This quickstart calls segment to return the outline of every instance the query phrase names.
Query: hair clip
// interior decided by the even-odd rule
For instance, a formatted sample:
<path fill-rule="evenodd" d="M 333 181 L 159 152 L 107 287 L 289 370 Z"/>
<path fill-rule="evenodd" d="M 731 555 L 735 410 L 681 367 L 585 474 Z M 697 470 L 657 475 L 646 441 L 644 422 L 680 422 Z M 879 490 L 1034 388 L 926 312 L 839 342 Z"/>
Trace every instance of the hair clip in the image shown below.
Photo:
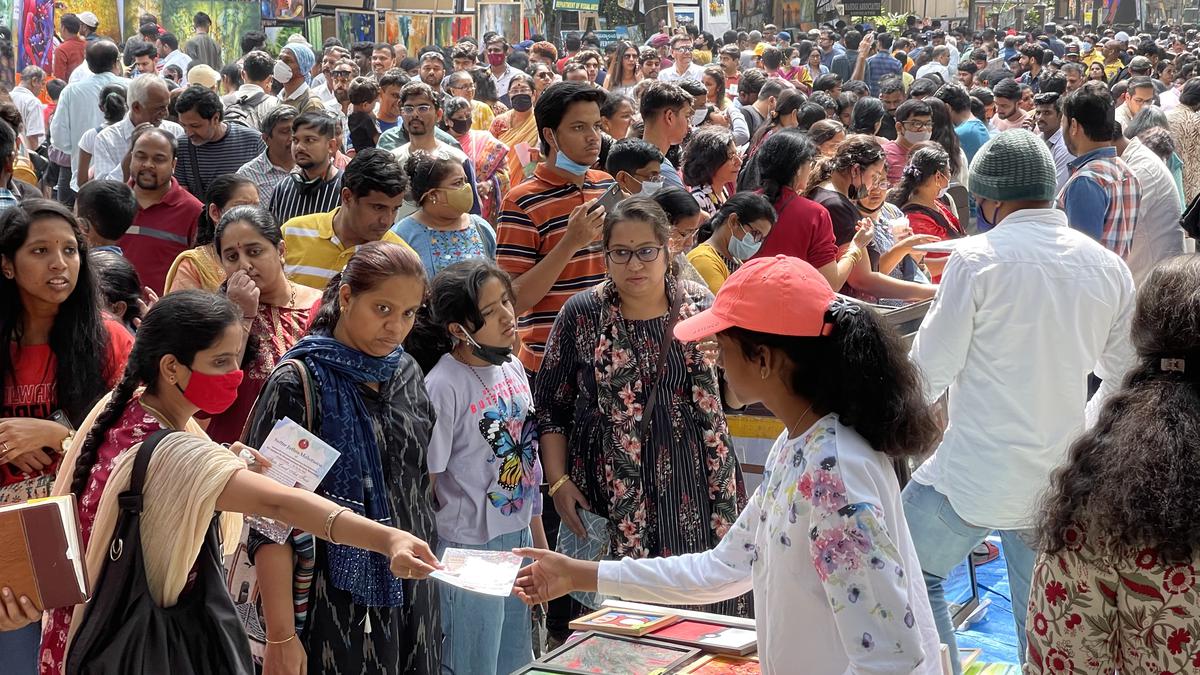
<path fill-rule="evenodd" d="M 829 311 L 835 320 L 839 321 L 848 316 L 858 315 L 861 311 L 861 306 L 854 302 L 841 297 L 836 297 L 829 307 Z"/>
<path fill-rule="evenodd" d="M 1177 373 L 1184 374 L 1186 369 L 1186 360 L 1182 358 L 1161 358 L 1159 364 L 1159 371 L 1166 373 Z"/>

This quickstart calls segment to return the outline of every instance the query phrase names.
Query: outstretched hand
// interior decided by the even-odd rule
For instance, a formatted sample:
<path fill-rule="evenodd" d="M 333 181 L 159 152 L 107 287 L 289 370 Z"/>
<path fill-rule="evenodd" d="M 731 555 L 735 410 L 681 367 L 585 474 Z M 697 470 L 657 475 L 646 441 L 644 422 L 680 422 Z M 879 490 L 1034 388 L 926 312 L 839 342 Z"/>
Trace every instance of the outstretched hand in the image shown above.
<path fill-rule="evenodd" d="M 398 530 L 394 533 L 389 555 L 391 571 L 396 577 L 406 579 L 425 579 L 433 572 L 441 568 L 441 564 L 426 542 L 408 532 Z"/>
<path fill-rule="evenodd" d="M 596 587 L 598 564 L 594 562 L 576 560 L 562 554 L 546 550 L 533 548 L 516 548 L 512 552 L 525 558 L 532 558 L 534 562 L 520 570 L 514 583 L 514 591 L 519 598 L 528 605 L 544 603 L 573 591 L 594 591 Z"/>

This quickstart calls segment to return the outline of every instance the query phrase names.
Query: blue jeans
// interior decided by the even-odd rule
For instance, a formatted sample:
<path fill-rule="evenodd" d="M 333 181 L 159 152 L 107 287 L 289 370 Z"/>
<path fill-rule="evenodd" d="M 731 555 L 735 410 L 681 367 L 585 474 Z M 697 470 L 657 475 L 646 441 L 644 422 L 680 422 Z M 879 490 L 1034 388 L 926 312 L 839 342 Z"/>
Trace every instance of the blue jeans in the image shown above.
<path fill-rule="evenodd" d="M 460 675 L 509 674 L 533 661 L 530 609 L 514 595 L 499 597 L 473 592 L 442 583 L 439 588 L 443 634 L 442 675 Z M 527 529 L 499 536 L 483 545 L 460 544 L 440 539 L 438 551 L 439 558 L 447 547 L 481 550 L 509 550 L 532 545 L 531 532 Z"/>
<path fill-rule="evenodd" d="M 36 675 L 41 638 L 41 622 L 36 622 L 23 628 L 6 632 L 0 631 L 0 659 L 2 663 L 0 670 L 4 675 Z"/>
<path fill-rule="evenodd" d="M 902 497 L 906 518 L 922 570 L 940 640 L 948 646 L 955 675 L 960 675 L 961 671 L 954 630 L 942 584 L 955 567 L 967 559 L 973 549 L 986 539 L 992 530 L 968 523 L 958 516 L 947 498 L 930 486 L 911 481 L 903 489 Z M 1007 567 L 1013 612 L 1019 644 L 1019 661 L 1024 664 L 1026 645 L 1026 615 L 1032 574 L 1036 553 L 1030 545 L 1031 533 L 1027 530 L 999 530 Z"/>

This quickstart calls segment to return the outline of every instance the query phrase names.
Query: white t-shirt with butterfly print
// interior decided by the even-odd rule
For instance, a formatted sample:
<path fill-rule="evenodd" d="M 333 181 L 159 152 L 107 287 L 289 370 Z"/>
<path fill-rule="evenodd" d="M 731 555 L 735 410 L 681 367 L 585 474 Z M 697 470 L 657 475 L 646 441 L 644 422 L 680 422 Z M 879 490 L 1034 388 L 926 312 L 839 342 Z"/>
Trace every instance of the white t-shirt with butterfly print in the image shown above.
<path fill-rule="evenodd" d="M 461 544 L 482 545 L 496 537 L 527 528 L 533 515 L 541 515 L 540 485 L 543 474 L 537 448 L 537 425 L 530 385 L 522 365 L 514 357 L 502 366 L 470 367 L 446 353 L 425 378 L 428 394 L 437 416 L 428 448 L 429 473 L 435 475 L 436 521 L 440 540 Z"/>

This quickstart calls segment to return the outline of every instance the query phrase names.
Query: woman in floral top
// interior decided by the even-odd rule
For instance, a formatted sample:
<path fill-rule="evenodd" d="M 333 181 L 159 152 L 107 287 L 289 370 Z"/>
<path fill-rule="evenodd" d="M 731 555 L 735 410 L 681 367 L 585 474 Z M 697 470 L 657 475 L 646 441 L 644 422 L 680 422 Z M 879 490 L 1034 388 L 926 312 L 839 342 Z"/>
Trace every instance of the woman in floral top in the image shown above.
<path fill-rule="evenodd" d="M 603 238 L 610 280 L 570 298 L 554 323 L 534 391 L 544 472 L 562 523 L 582 537 L 584 531 L 576 507 L 608 519 L 609 556 L 647 557 L 702 552 L 717 546 L 746 502 L 741 472 L 731 444 L 719 396 L 716 372 L 696 343 L 665 339 L 672 308 L 685 318 L 705 308 L 712 297 L 703 286 L 668 276 L 668 219 L 661 207 L 651 198 L 639 196 L 624 200 L 606 221 Z M 708 610 L 729 614 L 749 615 L 748 598 L 732 599 Z M 669 349 L 661 374 L 657 371 L 662 347 Z"/>
<path fill-rule="evenodd" d="M 1200 359 L 1196 318 L 1200 313 L 1200 260 L 1191 256 L 1176 258 L 1155 268 L 1140 290 L 1132 324 L 1132 340 L 1138 356 L 1123 385 L 1102 407 L 1095 425 L 1073 444 L 1067 464 L 1055 473 L 1043 507 L 1040 556 L 1033 573 L 1030 598 L 1026 673 L 1200 673 L 1200 593 L 1195 570 L 1200 567 L 1200 532 L 1195 525 L 1195 514 L 1200 511 L 1200 448 L 1195 441 L 1200 415 Z"/>
<path fill-rule="evenodd" d="M 870 310 L 837 298 L 819 271 L 799 259 L 782 256 L 750 260 L 725 281 L 711 309 L 678 324 L 675 336 L 689 341 L 715 334 L 728 386 L 745 402 L 761 402 L 788 426 L 767 457 L 763 482 L 718 547 L 703 553 L 658 559 L 582 562 L 543 550 L 521 549 L 516 552 L 538 560 L 517 575 L 517 593 L 527 602 L 541 602 L 575 589 L 655 602 L 716 601 L 753 589 L 756 610 L 758 649 L 763 673 L 941 673 L 938 637 L 901 503 L 891 458 L 926 452 L 939 434 L 929 408 L 922 401 L 918 377 L 897 335 Z"/>

